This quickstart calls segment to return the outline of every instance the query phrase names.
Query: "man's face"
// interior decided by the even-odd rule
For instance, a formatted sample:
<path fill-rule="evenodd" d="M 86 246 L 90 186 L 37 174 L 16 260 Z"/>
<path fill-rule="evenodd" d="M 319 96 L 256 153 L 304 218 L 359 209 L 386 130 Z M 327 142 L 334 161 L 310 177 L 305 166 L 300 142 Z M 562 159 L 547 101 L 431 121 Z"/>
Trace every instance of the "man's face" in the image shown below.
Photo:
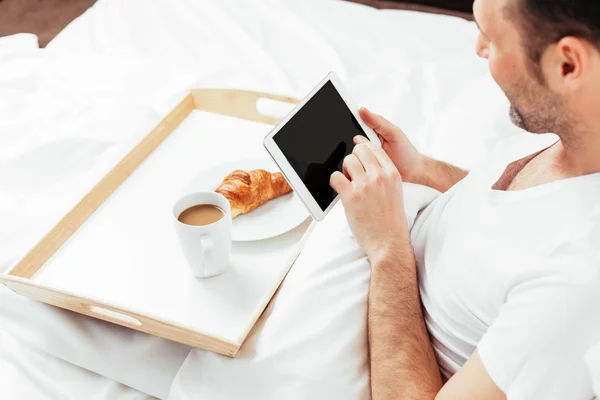
<path fill-rule="evenodd" d="M 475 0 L 473 10 L 480 32 L 477 43 L 477 54 L 481 57 L 487 59 L 492 76 L 510 101 L 510 116 L 513 123 L 519 127 L 534 133 L 558 132 L 565 124 L 564 100 L 558 94 L 549 89 L 540 77 L 534 72 L 537 67 L 526 53 L 526 44 L 518 27 L 518 22 L 506 15 L 506 7 L 517 7 L 517 2 L 522 0 Z"/>

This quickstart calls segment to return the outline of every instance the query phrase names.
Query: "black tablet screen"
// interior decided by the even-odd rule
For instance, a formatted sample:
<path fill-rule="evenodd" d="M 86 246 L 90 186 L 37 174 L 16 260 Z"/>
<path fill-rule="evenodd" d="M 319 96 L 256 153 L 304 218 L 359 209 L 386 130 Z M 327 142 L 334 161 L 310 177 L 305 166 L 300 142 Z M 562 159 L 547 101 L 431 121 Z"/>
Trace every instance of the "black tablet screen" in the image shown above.
<path fill-rule="evenodd" d="M 312 195 L 322 210 L 326 210 L 337 195 L 329 183 L 331 174 L 337 170 L 341 171 L 344 157 L 352 152 L 354 146 L 353 137 L 357 135 L 367 136 L 331 82 L 329 81 L 274 135 L 273 139 Z"/>

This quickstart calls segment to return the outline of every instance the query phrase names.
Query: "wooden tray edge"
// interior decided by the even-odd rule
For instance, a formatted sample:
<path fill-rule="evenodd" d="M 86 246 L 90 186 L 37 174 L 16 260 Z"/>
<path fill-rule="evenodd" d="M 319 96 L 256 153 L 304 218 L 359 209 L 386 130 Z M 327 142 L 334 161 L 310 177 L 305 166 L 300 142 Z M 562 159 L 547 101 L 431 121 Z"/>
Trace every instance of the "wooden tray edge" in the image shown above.
<path fill-rule="evenodd" d="M 234 358 L 242 343 L 237 343 L 211 335 L 205 334 L 171 321 L 142 314 L 126 307 L 109 303 L 102 300 L 65 291 L 37 283 L 25 278 L 4 275 L 0 275 L 0 282 L 16 293 L 31 299 L 106 321 L 182 343 L 197 348 L 208 350 Z"/>
<path fill-rule="evenodd" d="M 239 339 L 235 342 L 202 333 L 193 329 L 174 322 L 141 314 L 135 311 L 97 299 L 42 285 L 31 280 L 34 275 L 53 255 L 85 222 L 135 170 L 175 129 L 194 109 L 275 125 L 279 122 L 279 118 L 260 113 L 256 105 L 261 98 L 293 104 L 299 103 L 298 99 L 290 97 L 260 92 L 229 89 L 204 88 L 191 90 L 175 108 L 153 129 L 72 209 L 30 250 L 4 274 L 0 274 L 0 282 L 16 293 L 35 300 L 174 341 L 234 358 L 244 340 L 270 301 L 302 250 L 303 244 L 314 226 L 314 222 L 307 229 L 298 245 L 298 250 L 272 291 L 258 307 L 249 327 Z"/>

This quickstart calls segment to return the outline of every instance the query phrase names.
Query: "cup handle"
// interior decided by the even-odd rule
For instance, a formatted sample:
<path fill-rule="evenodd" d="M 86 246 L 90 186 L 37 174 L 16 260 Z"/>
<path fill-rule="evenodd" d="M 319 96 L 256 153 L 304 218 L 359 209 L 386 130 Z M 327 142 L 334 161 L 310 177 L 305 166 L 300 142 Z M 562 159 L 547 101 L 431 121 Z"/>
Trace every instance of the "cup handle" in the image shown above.
<path fill-rule="evenodd" d="M 204 275 L 209 275 L 211 271 L 208 271 L 208 264 L 206 260 L 206 252 L 211 250 L 213 246 L 213 242 L 211 238 L 208 236 L 201 236 L 200 239 L 200 246 L 202 257 L 202 261 L 203 265 Z"/>

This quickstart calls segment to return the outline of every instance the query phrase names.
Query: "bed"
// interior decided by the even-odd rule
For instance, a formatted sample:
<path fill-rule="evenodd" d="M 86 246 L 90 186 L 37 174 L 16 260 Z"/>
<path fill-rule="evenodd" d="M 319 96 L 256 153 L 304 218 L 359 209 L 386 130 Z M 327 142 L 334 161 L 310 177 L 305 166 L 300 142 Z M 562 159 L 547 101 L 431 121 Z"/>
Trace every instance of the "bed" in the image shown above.
<path fill-rule="evenodd" d="M 66 27 L 42 51 L 32 35 L 18 35 L 0 39 L 0 239 L 0 273 L 36 242 L 89 188 L 171 108 L 187 88 L 208 87 L 250 89 L 301 97 L 330 70 L 336 71 L 360 104 L 367 105 L 402 127 L 422 152 L 468 168 L 481 161 L 481 156 L 498 138 L 520 133 L 508 123 L 506 100 L 495 86 L 484 63 L 473 54 L 477 27 L 463 18 L 398 10 L 380 10 L 359 4 L 329 0 L 279 1 L 141 0 L 100 0 Z M 325 398 L 364 399 L 369 398 L 365 322 L 369 267 L 344 224 L 343 211 L 338 207 L 319 228 L 235 359 L 229 359 L 26 300 L 0 286 L 0 399 L 34 399 L 251 398 Z M 407 208 L 412 217 L 437 195 L 431 189 L 407 187 Z"/>

